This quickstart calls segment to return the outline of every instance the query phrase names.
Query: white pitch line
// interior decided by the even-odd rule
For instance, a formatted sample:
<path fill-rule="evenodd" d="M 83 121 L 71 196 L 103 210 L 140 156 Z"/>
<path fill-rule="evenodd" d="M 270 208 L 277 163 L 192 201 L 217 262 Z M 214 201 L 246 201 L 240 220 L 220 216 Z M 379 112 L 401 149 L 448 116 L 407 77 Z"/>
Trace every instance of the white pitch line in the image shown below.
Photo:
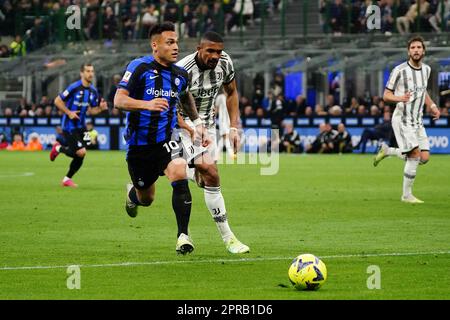
<path fill-rule="evenodd" d="M 23 177 L 27 177 L 32 176 L 36 173 L 32 172 L 25 172 L 23 173 L 16 173 L 4 174 L 0 174 L 0 178 L 6 178 Z"/>
<path fill-rule="evenodd" d="M 70 266 L 77 266 L 81 268 L 93 268 L 116 267 L 138 266 L 155 265 L 186 264 L 218 263 L 227 262 L 248 262 L 271 261 L 285 260 L 290 261 L 295 257 L 257 257 L 255 258 L 223 259 L 199 260 L 177 261 L 174 260 L 170 261 L 159 261 L 137 262 L 127 262 L 103 264 L 88 264 L 84 265 L 82 264 L 78 265 L 74 264 L 68 265 L 40 266 L 8 266 L 0 267 L 0 270 L 24 270 L 47 269 L 66 269 Z M 409 256 L 432 255 L 445 255 L 450 254 L 450 251 L 439 251 L 435 252 L 420 252 L 390 253 L 368 254 L 347 254 L 341 255 L 319 256 L 320 260 L 321 259 L 357 258 L 380 257 L 392 256 L 394 257 L 401 256 Z"/>

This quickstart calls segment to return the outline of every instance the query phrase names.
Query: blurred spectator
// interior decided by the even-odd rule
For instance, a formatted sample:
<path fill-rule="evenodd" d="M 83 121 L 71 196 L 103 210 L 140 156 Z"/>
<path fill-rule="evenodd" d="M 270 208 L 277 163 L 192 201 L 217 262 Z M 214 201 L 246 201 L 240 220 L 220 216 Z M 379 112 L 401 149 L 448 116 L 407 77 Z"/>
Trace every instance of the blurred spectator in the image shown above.
<path fill-rule="evenodd" d="M 6 135 L 4 133 L 0 133 L 0 150 L 6 149 L 8 146 L 8 142 L 6 138 Z"/>
<path fill-rule="evenodd" d="M 207 4 L 201 4 L 198 8 L 197 28 L 200 33 L 202 34 L 208 31 L 212 31 L 214 28 L 214 26 L 212 18 L 210 14 L 209 8 Z"/>
<path fill-rule="evenodd" d="M 335 0 L 330 9 L 330 21 L 331 31 L 336 35 L 342 34 L 345 30 L 347 15 L 347 10 L 346 8 L 342 2 L 342 0 Z"/>
<path fill-rule="evenodd" d="M 25 144 L 24 144 L 22 135 L 19 133 L 15 133 L 13 137 L 13 143 L 7 147 L 7 150 L 10 151 L 21 151 L 25 150 Z"/>
<path fill-rule="evenodd" d="M 333 144 L 334 139 L 338 132 L 333 131 L 330 124 L 325 123 L 321 123 L 319 126 L 319 133 L 313 143 L 306 147 L 306 153 L 331 153 L 334 149 L 334 142 Z"/>
<path fill-rule="evenodd" d="M 357 116 L 361 117 L 362 116 L 366 116 L 367 114 L 367 110 L 365 106 L 361 104 L 361 106 L 360 104 L 357 110 Z"/>
<path fill-rule="evenodd" d="M 105 10 L 104 18 L 103 33 L 103 37 L 108 40 L 116 39 L 117 37 L 117 31 L 118 27 L 117 20 L 114 14 L 113 10 L 109 5 Z"/>
<path fill-rule="evenodd" d="M 391 35 L 393 31 L 394 25 L 393 8 L 394 4 L 394 0 L 381 0 L 379 5 L 381 8 L 381 32 L 387 35 Z"/>
<path fill-rule="evenodd" d="M 183 7 L 181 28 L 181 32 L 180 35 L 186 38 L 189 37 L 195 37 L 196 35 L 196 31 L 194 19 L 194 16 L 188 4 L 185 4 Z"/>
<path fill-rule="evenodd" d="M 34 23 L 33 27 L 29 30 L 29 38 L 27 43 L 27 47 L 29 51 L 31 51 L 39 49 L 48 44 L 48 31 L 45 26 L 42 22 L 42 20 L 39 16 L 34 19 Z"/>
<path fill-rule="evenodd" d="M 243 28 L 249 24 L 249 21 L 253 26 L 253 20 L 254 6 L 252 0 L 236 0 L 233 9 L 232 13 L 233 13 L 232 17 L 228 24 L 227 28 L 228 32 L 232 31 L 236 31 L 240 26 L 241 12 L 242 14 L 242 18 Z"/>
<path fill-rule="evenodd" d="M 444 21 L 444 27 L 447 28 L 449 20 L 450 20 L 450 0 L 444 0 L 442 6 L 440 1 L 439 4 L 438 2 L 436 11 L 428 20 L 433 29 L 439 33 L 443 32 L 442 31 L 441 27 L 442 25 L 442 21 Z M 444 20 L 442 20 L 442 15 L 444 16 Z"/>
<path fill-rule="evenodd" d="M 379 107 L 376 105 L 372 105 L 370 109 L 370 116 L 375 117 L 377 117 L 381 115 L 381 113 Z"/>
<path fill-rule="evenodd" d="M 29 135 L 29 140 L 27 145 L 26 145 L 24 150 L 27 151 L 39 151 L 43 150 L 43 147 L 39 140 L 39 136 L 37 133 L 33 132 L 33 133 Z"/>
<path fill-rule="evenodd" d="M 10 53 L 8 47 L 6 45 L 2 44 L 1 46 L 0 44 L 0 58 L 5 58 L 10 56 Z"/>
<path fill-rule="evenodd" d="M 357 110 L 359 106 L 359 103 L 356 97 L 352 97 L 351 100 L 350 105 L 346 108 L 345 109 L 345 114 L 349 115 L 353 115 L 357 113 Z"/>
<path fill-rule="evenodd" d="M 8 107 L 4 109 L 4 113 L 2 114 L 6 117 L 10 117 L 13 116 L 13 110 L 10 108 Z"/>
<path fill-rule="evenodd" d="M 290 101 L 290 105 L 288 109 L 288 115 L 291 116 L 300 116 L 305 115 L 305 111 L 307 106 L 305 97 L 301 95 L 298 95 L 295 99 L 294 101 Z"/>
<path fill-rule="evenodd" d="M 177 25 L 178 19 L 178 5 L 171 0 L 169 0 L 166 6 L 165 7 L 164 14 L 163 19 L 164 17 L 164 21 L 168 21 L 173 23 L 176 25 Z M 179 34 L 179 30 L 177 30 L 178 35 Z"/>
<path fill-rule="evenodd" d="M 86 149 L 93 150 L 97 150 L 99 149 L 98 138 L 98 134 L 97 130 L 95 130 L 92 122 L 86 122 L 86 129 L 89 134 L 90 139 L 90 144 L 87 145 Z"/>
<path fill-rule="evenodd" d="M 158 23 L 159 19 L 159 12 L 156 7 L 153 3 L 146 7 L 146 10 L 142 18 L 143 32 L 143 38 L 148 38 L 149 31 L 151 27 Z"/>
<path fill-rule="evenodd" d="M 11 55 L 13 57 L 21 57 L 26 55 L 26 45 L 21 36 L 20 35 L 16 35 L 14 40 L 13 41 L 10 45 Z"/>
<path fill-rule="evenodd" d="M 11 3 L 11 0 L 8 0 L 4 1 L 0 1 L 0 36 L 13 36 L 15 32 L 15 19 L 16 11 L 13 7 Z"/>
<path fill-rule="evenodd" d="M 338 154 L 345 153 L 351 153 L 353 152 L 353 148 L 351 140 L 352 140 L 350 133 L 346 130 L 345 125 L 341 122 L 338 126 L 337 135 L 336 135 L 334 143 L 335 149 L 334 151 L 340 153 Z"/>
<path fill-rule="evenodd" d="M 289 123 L 284 125 L 284 133 L 282 137 L 281 136 L 281 141 L 279 147 L 279 151 L 281 152 L 294 153 L 302 153 L 303 151 L 303 147 L 301 143 L 300 137 L 298 133 L 294 128 L 292 124 Z"/>
<path fill-rule="evenodd" d="M 361 153 L 365 154 L 366 150 L 366 145 L 369 140 L 378 141 L 382 140 L 392 146 L 393 132 L 391 121 L 391 115 L 389 112 L 385 112 L 383 116 L 383 123 L 375 125 L 373 129 L 364 129 L 362 133 L 361 138 L 357 145 L 353 148 L 357 150 L 361 149 Z"/>
<path fill-rule="evenodd" d="M 281 94 L 279 94 L 269 107 L 268 112 L 270 116 L 272 129 L 278 129 L 281 127 L 281 123 L 284 117 L 285 103 L 284 96 Z"/>
<path fill-rule="evenodd" d="M 414 23 L 418 15 L 418 7 L 417 3 L 413 3 L 415 4 L 411 5 L 405 16 L 403 16 L 397 17 L 396 24 L 398 32 L 402 34 L 409 33 L 410 33 L 410 25 Z M 420 11 L 419 18 L 424 17 L 428 11 L 429 9 L 429 3 L 425 0 L 417 0 L 420 1 Z"/>
<path fill-rule="evenodd" d="M 276 74 L 275 74 L 274 78 L 271 84 L 271 91 L 273 92 L 274 96 L 278 96 L 280 94 L 284 94 L 284 78 L 283 74 L 279 73 L 278 73 Z"/>
<path fill-rule="evenodd" d="M 341 116 L 342 114 L 342 109 L 339 105 L 335 105 L 333 106 L 329 109 L 328 115 L 329 114 L 331 116 Z"/>
<path fill-rule="evenodd" d="M 98 12 L 93 10 L 89 10 L 87 14 L 84 31 L 88 38 L 92 40 L 96 40 L 99 39 L 99 27 Z"/>
<path fill-rule="evenodd" d="M 314 114 L 313 108 L 311 106 L 307 106 L 305 110 L 305 116 L 308 117 L 312 117 Z"/>
<path fill-rule="evenodd" d="M 323 106 L 319 104 L 316 104 L 314 112 L 315 115 L 320 116 L 327 116 L 328 114 L 329 113 L 325 111 Z"/>

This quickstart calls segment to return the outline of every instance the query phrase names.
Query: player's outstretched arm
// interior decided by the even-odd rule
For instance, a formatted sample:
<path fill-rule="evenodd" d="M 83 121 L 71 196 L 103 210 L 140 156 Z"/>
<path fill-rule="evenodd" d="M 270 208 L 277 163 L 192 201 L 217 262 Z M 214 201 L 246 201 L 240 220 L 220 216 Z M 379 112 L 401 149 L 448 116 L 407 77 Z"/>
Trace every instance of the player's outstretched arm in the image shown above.
<path fill-rule="evenodd" d="M 72 120 L 74 119 L 79 120 L 79 118 L 77 114 L 80 112 L 78 111 L 72 111 L 67 108 L 64 101 L 59 97 L 61 96 L 57 96 L 54 102 L 57 108 L 63 112 Z"/>
<path fill-rule="evenodd" d="M 129 97 L 129 91 L 122 89 L 117 89 L 114 99 L 114 106 L 120 110 L 129 111 L 141 111 L 145 110 L 154 111 L 159 111 L 161 112 L 167 110 L 169 106 L 167 100 L 163 98 L 156 98 L 149 101 L 143 100 L 139 100 Z"/>

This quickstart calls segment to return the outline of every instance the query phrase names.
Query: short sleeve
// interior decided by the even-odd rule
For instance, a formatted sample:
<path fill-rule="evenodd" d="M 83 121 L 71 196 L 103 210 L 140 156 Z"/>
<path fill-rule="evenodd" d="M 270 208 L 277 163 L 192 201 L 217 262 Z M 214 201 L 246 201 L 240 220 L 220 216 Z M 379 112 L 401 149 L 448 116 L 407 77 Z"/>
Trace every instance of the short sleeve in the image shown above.
<path fill-rule="evenodd" d="M 396 68 L 394 68 L 394 69 L 391 73 L 385 88 L 391 91 L 395 91 L 396 88 L 398 84 L 400 77 L 400 73 L 398 69 Z"/>
<path fill-rule="evenodd" d="M 65 90 L 59 94 L 59 96 L 62 100 L 66 102 L 70 97 L 73 93 L 73 92 L 76 88 L 77 87 L 73 84 L 70 84 Z"/>
<path fill-rule="evenodd" d="M 235 72 L 233 63 L 230 57 L 227 54 L 225 61 L 225 68 L 224 80 L 224 84 L 228 84 L 232 82 L 234 80 L 235 76 Z"/>
<path fill-rule="evenodd" d="M 141 65 L 140 61 L 134 60 L 128 65 L 123 75 L 121 80 L 118 85 L 118 88 L 121 88 L 125 89 L 130 92 L 134 91 L 134 89 L 138 86 L 142 72 L 142 69 L 138 67 Z"/>

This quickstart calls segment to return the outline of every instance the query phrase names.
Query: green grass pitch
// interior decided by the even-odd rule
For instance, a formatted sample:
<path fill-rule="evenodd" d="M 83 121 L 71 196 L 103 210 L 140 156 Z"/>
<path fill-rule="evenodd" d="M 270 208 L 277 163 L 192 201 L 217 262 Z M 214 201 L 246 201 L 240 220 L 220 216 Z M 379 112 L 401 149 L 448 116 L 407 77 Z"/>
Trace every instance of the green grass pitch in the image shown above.
<path fill-rule="evenodd" d="M 190 183 L 193 200 L 190 231 L 196 248 L 190 256 L 177 256 L 175 251 L 176 235 L 176 221 L 171 206 L 171 187 L 164 176 L 157 181 L 156 200 L 150 208 L 141 208 L 137 219 L 128 218 L 124 210 L 125 184 L 129 179 L 123 152 L 89 152 L 82 168 L 73 180 L 81 186 L 77 189 L 64 189 L 58 184 L 68 169 L 69 159 L 62 154 L 53 164 L 48 158 L 48 152 L 28 153 L 0 152 L 0 299 L 283 299 L 450 299 L 450 156 L 433 155 L 427 166 L 420 166 L 414 188 L 415 195 L 426 202 L 422 206 L 400 203 L 403 162 L 396 158 L 386 159 L 375 169 L 372 165 L 372 155 L 352 155 L 280 156 L 280 169 L 277 175 L 261 176 L 261 165 L 220 165 L 221 182 L 231 227 L 239 239 L 250 246 L 251 254 L 237 256 L 227 253 L 213 221 L 204 203 L 202 190 Z M 302 253 L 312 253 L 322 258 L 328 268 L 328 280 L 318 292 L 298 292 L 288 283 L 287 272 L 292 259 Z M 80 289 L 68 290 L 68 265 L 80 265 Z M 372 274 L 367 272 L 371 265 L 379 266 L 381 274 L 381 289 L 368 290 L 367 281 Z"/>

